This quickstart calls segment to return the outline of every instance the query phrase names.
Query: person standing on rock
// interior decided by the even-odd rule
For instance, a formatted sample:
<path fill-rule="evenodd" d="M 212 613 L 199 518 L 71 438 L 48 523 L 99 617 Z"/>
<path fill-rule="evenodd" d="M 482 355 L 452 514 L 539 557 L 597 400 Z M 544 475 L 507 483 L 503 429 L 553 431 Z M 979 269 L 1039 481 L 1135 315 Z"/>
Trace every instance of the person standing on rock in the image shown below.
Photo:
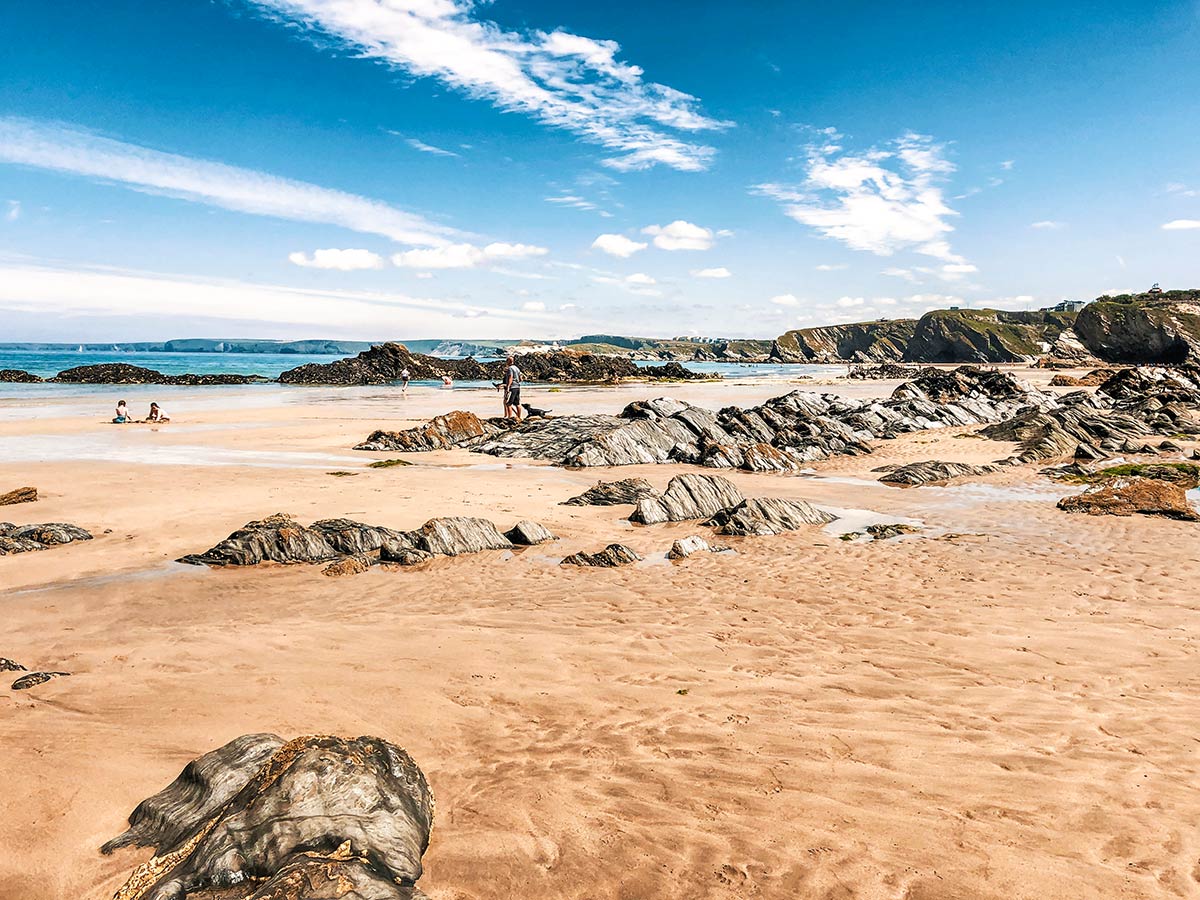
<path fill-rule="evenodd" d="M 504 414 L 505 418 L 521 419 L 520 393 L 522 374 L 513 356 L 509 355 L 506 360 L 507 366 L 501 387 L 504 399 Z"/>

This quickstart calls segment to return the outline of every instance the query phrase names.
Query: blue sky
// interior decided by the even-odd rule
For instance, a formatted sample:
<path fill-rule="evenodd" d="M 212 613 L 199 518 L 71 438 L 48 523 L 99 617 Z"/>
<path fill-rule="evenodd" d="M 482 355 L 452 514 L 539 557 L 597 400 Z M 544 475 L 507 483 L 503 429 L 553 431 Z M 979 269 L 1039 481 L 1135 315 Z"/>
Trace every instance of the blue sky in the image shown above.
<path fill-rule="evenodd" d="M 1116 291 L 1200 283 L 1200 2 L 1002 3 L 551 3 L 451 0 L 78 0 L 66 15 L 51 4 L 7 4 L 0 15 L 0 340 L 131 340 L 199 336 L 391 338 L 569 336 L 598 331 L 650 335 L 774 336 L 787 328 L 911 315 L 947 305 L 1029 308 Z"/>

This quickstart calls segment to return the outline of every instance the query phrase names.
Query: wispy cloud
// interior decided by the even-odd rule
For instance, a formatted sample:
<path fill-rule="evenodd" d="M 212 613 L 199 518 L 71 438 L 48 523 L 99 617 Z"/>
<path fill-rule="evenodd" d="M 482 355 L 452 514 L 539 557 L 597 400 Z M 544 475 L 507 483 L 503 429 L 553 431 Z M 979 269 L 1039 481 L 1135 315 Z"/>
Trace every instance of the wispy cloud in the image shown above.
<path fill-rule="evenodd" d="M 725 267 L 714 267 L 712 268 L 705 268 L 691 271 L 693 277 L 711 279 L 722 279 L 732 277 L 731 271 Z"/>
<path fill-rule="evenodd" d="M 1190 187 L 1186 184 L 1177 182 L 1167 183 L 1165 187 L 1166 192 L 1173 195 L 1188 198 L 1200 197 L 1200 189 Z"/>
<path fill-rule="evenodd" d="M 676 220 L 665 226 L 653 225 L 642 228 L 642 233 L 653 237 L 653 243 L 657 248 L 669 251 L 690 250 L 709 250 L 713 245 L 715 240 L 713 231 L 683 220 Z"/>
<path fill-rule="evenodd" d="M 715 150 L 675 135 L 724 128 L 727 124 L 701 114 L 697 98 L 670 87 L 644 80 L 642 68 L 616 59 L 621 47 L 612 40 L 597 40 L 563 31 L 512 31 L 477 16 L 480 6 L 470 0 L 387 0 L 380 2 L 345 0 L 249 0 L 269 16 L 333 38 L 362 55 L 417 76 L 433 77 L 473 98 L 487 100 L 502 110 L 522 112 L 554 128 L 566 130 L 616 153 L 604 163 L 618 170 L 644 169 L 659 163 L 687 172 L 706 168 Z"/>
<path fill-rule="evenodd" d="M 1161 226 L 1163 230 L 1191 230 L 1200 229 L 1200 220 L 1182 219 L 1177 219 L 1166 223 Z"/>
<path fill-rule="evenodd" d="M 792 307 L 799 305 L 799 300 L 794 294 L 787 294 L 777 295 L 770 298 L 770 302 L 776 305 Z"/>
<path fill-rule="evenodd" d="M 623 258 L 627 258 L 640 251 L 646 249 L 647 243 L 635 241 L 623 235 L 617 234 L 601 234 L 593 242 L 591 247 L 613 256 Z"/>
<path fill-rule="evenodd" d="M 531 245 L 496 242 L 481 248 L 467 243 L 455 244 L 426 249 L 415 249 L 401 252 L 392 256 L 393 263 L 400 267 L 424 269 L 463 269 L 474 268 L 492 263 L 511 261 L 543 256 L 548 253 L 547 248 Z"/>
<path fill-rule="evenodd" d="M 1034 229 L 1045 230 L 1058 230 L 1064 228 L 1066 224 L 1060 221 L 1048 220 L 1042 220 L 1031 223 L 1030 227 Z"/>
<path fill-rule="evenodd" d="M 288 260 L 298 266 L 312 268 L 345 271 L 382 268 L 384 263 L 383 258 L 376 253 L 363 249 L 341 249 L 330 248 L 315 250 L 311 255 L 298 251 L 289 254 Z"/>
<path fill-rule="evenodd" d="M 824 130 L 821 141 L 806 148 L 806 179 L 801 185 L 760 184 L 753 191 L 781 202 L 786 215 L 828 237 L 842 242 L 852 248 L 886 256 L 908 249 L 951 263 L 965 263 L 964 259 L 953 251 L 946 236 L 954 230 L 949 219 L 958 214 L 946 204 L 941 184 L 956 168 L 944 155 L 944 148 L 928 137 L 911 132 L 883 147 L 855 154 L 846 151 L 839 142 L 843 137 L 833 129 Z"/>
<path fill-rule="evenodd" d="M 459 157 L 460 154 L 427 143 L 415 138 L 406 138 L 406 142 L 410 147 L 423 153 L 444 157 Z"/>
<path fill-rule="evenodd" d="M 814 267 L 817 271 L 829 272 L 832 271 L 841 271 L 849 267 L 845 264 L 819 264 Z"/>
<path fill-rule="evenodd" d="M 230 210 L 285 219 L 335 225 L 358 232 L 382 235 L 398 242 L 427 246 L 441 246 L 462 233 L 376 200 L 262 172 L 145 148 L 58 124 L 0 116 L 0 161 L 82 176 L 123 185 L 141 192 L 197 202 Z"/>
<path fill-rule="evenodd" d="M 22 206 L 20 201 L 16 200 L 9 200 L 6 202 L 7 208 L 4 217 L 7 222 L 15 222 L 20 218 L 22 211 Z"/>

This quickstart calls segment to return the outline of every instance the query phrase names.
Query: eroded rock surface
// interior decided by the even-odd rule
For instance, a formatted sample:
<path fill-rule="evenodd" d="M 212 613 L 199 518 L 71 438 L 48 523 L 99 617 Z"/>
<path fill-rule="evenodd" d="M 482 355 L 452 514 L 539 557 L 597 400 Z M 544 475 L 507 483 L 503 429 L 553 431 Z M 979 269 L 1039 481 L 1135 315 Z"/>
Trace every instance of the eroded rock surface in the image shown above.
<path fill-rule="evenodd" d="M 21 487 L 0 495 L 0 506 L 17 504 L 37 501 L 38 497 L 38 493 L 36 487 Z"/>
<path fill-rule="evenodd" d="M 502 433 L 505 429 L 492 420 L 481 419 L 473 413 L 464 411 L 455 411 L 435 417 L 426 424 L 398 432 L 376 431 L 354 449 L 359 450 L 378 451 L 382 450 L 418 452 L 463 447 L 470 447 L 488 437 Z"/>
<path fill-rule="evenodd" d="M 885 483 L 914 486 L 944 482 L 955 478 L 979 476 L 996 472 L 1001 467 L 994 465 L 973 465 L 964 463 L 935 460 L 930 460 L 902 465 L 890 470 L 878 479 Z"/>
<path fill-rule="evenodd" d="M 59 383 L 86 384 L 150 384 L 199 386 L 222 385 L 235 385 L 267 382 L 263 376 L 226 373 L 168 375 L 155 370 L 124 363 L 105 363 L 68 368 L 47 381 Z"/>
<path fill-rule="evenodd" d="M 712 550 L 708 542 L 699 536 L 690 536 L 674 541 L 666 556 L 672 560 L 678 560 L 686 558 L 697 553 Z"/>
<path fill-rule="evenodd" d="M 641 499 L 657 493 L 652 484 L 644 478 L 632 478 L 609 482 L 601 481 L 581 494 L 565 501 L 560 505 L 577 506 L 603 506 L 635 504 Z"/>
<path fill-rule="evenodd" d="M 16 691 L 25 690 L 38 686 L 58 677 L 65 677 L 70 675 L 70 673 L 57 671 L 36 671 L 27 674 L 16 679 L 11 685 L 11 689 Z"/>
<path fill-rule="evenodd" d="M 554 541 L 558 538 L 548 529 L 539 523 L 529 520 L 522 520 L 511 529 L 504 533 L 504 537 L 514 545 L 527 546 L 532 546 Z"/>
<path fill-rule="evenodd" d="M 834 521 L 836 517 L 814 506 L 806 501 L 780 498 L 752 498 L 716 513 L 706 524 L 715 527 L 717 534 L 736 536 L 769 536 L 811 525 L 822 525 Z"/>
<path fill-rule="evenodd" d="M 8 658 L 0 657 L 0 672 L 11 671 L 27 671 L 26 667 Z"/>
<path fill-rule="evenodd" d="M 1108 480 L 1086 488 L 1082 493 L 1059 501 L 1058 508 L 1070 512 L 1083 512 L 1092 515 L 1106 515 L 1127 516 L 1135 514 L 1154 515 L 1186 521 L 1200 521 L 1200 515 L 1188 500 L 1184 488 L 1180 485 L 1172 482 L 1147 478 L 1122 478 Z"/>
<path fill-rule="evenodd" d="M 640 556 L 633 550 L 619 543 L 612 543 L 602 550 L 594 553 L 580 552 L 567 557 L 562 560 L 562 564 L 586 567 L 600 567 L 613 568 L 628 565 L 641 560 Z"/>
<path fill-rule="evenodd" d="M 0 369 L 0 383 L 41 383 L 45 379 L 24 370 L 14 369 Z"/>
<path fill-rule="evenodd" d="M 130 845 L 155 847 L 155 856 L 135 870 L 113 900 L 182 900 L 190 896 L 230 900 L 410 900 L 423 896 L 416 888 L 432 828 L 433 798 L 423 772 L 405 751 L 377 737 L 304 736 L 285 743 L 274 734 L 246 735 L 190 763 L 172 784 L 140 804 L 130 816 L 130 829 L 100 848 L 105 853 Z"/>
<path fill-rule="evenodd" d="M 642 498 L 629 518 L 633 522 L 648 525 L 708 518 L 720 511 L 736 506 L 744 500 L 742 493 L 731 481 L 719 476 L 696 473 L 689 473 L 671 478 L 665 491 L 661 494 Z"/>
<path fill-rule="evenodd" d="M 0 556 L 25 552 L 39 551 L 62 544 L 93 539 L 91 533 L 77 526 L 66 523 L 48 523 L 19 526 L 12 523 L 0 522 Z"/>

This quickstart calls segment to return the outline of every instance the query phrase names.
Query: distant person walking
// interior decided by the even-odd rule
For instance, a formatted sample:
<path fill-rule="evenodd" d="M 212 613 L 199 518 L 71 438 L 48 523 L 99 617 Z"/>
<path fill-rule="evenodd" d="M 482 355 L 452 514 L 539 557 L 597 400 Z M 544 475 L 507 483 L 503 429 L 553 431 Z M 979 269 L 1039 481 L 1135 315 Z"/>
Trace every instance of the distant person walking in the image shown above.
<path fill-rule="evenodd" d="M 124 424 L 130 421 L 126 400 L 120 400 L 116 406 L 115 415 L 112 421 L 115 424 Z"/>
<path fill-rule="evenodd" d="M 509 355 L 506 360 L 507 366 L 501 387 L 504 400 L 504 417 L 509 418 L 521 419 L 521 388 L 522 374 L 513 356 Z"/>
<path fill-rule="evenodd" d="M 406 394 L 411 375 L 410 370 L 406 367 L 400 372 L 400 377 L 402 384 L 402 392 Z"/>

